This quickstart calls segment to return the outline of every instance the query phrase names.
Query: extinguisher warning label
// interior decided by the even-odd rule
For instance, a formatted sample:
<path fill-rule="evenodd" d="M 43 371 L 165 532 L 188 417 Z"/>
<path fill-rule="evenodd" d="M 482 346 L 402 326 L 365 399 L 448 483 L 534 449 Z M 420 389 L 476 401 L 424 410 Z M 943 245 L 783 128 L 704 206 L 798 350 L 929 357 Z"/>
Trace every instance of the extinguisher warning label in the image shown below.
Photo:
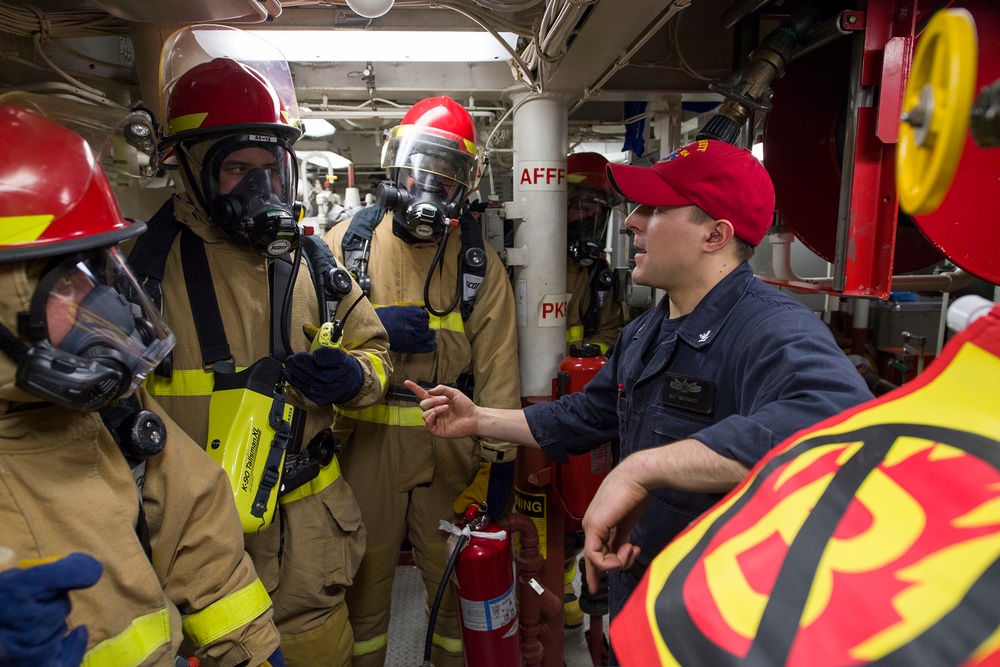
<path fill-rule="evenodd" d="M 546 504 L 547 494 L 534 494 L 526 493 L 519 488 L 515 488 L 515 510 L 529 517 L 535 525 L 538 536 L 538 548 L 543 559 L 547 557 L 547 538 L 546 525 L 547 509 Z M 520 551 L 520 535 L 515 532 L 514 537 L 516 550 Z"/>
<path fill-rule="evenodd" d="M 517 610 L 513 584 L 506 593 L 495 599 L 485 601 L 471 600 L 460 597 L 464 626 L 468 629 L 476 631 L 493 631 L 504 627 L 515 620 Z"/>

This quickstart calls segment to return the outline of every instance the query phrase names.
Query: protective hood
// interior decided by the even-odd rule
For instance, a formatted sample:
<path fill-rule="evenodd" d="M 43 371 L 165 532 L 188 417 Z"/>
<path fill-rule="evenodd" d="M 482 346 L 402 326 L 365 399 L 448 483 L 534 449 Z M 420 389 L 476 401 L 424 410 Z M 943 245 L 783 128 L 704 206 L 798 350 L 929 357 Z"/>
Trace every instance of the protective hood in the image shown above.
<path fill-rule="evenodd" d="M 32 267 L 39 275 L 28 276 L 26 269 L 27 263 L 23 261 L 0 264 L 0 322 L 16 323 L 20 312 L 27 312 L 30 307 L 31 299 L 40 276 L 40 263 L 32 262 Z M 12 404 L 43 403 L 43 399 L 22 390 L 15 386 L 17 363 L 5 354 L 0 354 L 0 415 L 10 411 Z M 16 331 L 16 327 L 12 327 L 12 331 Z"/>

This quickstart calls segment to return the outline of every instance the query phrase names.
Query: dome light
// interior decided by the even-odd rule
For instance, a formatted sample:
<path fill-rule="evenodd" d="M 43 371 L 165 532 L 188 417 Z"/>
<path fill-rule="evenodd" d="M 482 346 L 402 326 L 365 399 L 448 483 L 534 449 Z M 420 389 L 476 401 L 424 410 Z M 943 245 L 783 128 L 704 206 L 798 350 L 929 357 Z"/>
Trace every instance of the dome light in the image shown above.
<path fill-rule="evenodd" d="M 388 12 L 393 4 L 394 0 L 347 0 L 347 4 L 350 9 L 361 16 L 368 18 L 377 18 L 382 16 Z"/>

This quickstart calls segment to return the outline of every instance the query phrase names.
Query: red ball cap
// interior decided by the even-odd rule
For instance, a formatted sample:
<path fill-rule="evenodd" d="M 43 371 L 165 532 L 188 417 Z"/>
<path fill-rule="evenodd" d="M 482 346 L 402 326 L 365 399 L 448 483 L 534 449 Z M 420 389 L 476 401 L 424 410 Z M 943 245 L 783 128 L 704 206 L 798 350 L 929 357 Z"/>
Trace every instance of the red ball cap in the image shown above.
<path fill-rule="evenodd" d="M 716 140 L 699 140 L 674 152 L 650 167 L 608 164 L 608 173 L 613 187 L 625 197 L 637 203 L 652 206 L 697 206 L 715 219 L 727 219 L 733 226 L 736 236 L 754 246 L 759 244 L 771 226 L 775 204 L 774 186 L 762 164 L 747 150 Z"/>

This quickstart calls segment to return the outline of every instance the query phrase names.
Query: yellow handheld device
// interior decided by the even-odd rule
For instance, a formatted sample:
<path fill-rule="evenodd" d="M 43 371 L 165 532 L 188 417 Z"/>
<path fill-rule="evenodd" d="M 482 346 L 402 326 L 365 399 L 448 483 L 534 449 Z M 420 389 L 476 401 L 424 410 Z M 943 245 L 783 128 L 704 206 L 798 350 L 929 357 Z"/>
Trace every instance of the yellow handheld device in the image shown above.
<path fill-rule="evenodd" d="M 269 526 L 273 519 L 286 453 L 292 434 L 293 423 L 298 421 L 295 408 L 285 402 L 281 389 L 283 365 L 273 357 L 265 357 L 238 373 L 230 362 L 215 363 L 214 372 L 215 385 L 210 404 L 207 453 L 223 467 L 230 481 L 244 533 L 253 535 Z"/>
<path fill-rule="evenodd" d="M 308 323 L 303 325 L 303 331 L 305 335 L 311 342 L 309 352 L 312 353 L 321 346 L 335 348 L 342 347 L 342 330 L 333 322 L 325 322 L 319 327 Z"/>

